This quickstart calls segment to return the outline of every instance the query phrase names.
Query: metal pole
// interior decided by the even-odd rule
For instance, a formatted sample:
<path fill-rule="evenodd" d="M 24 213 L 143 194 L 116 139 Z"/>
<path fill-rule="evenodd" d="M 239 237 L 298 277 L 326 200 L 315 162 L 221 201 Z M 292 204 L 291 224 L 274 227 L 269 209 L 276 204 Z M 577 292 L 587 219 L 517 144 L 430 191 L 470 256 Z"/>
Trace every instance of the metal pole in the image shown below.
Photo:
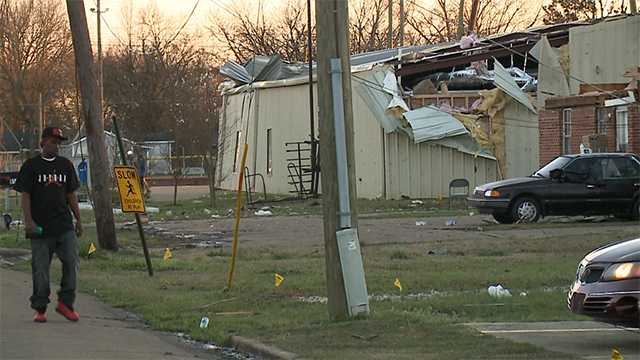
<path fill-rule="evenodd" d="M 317 193 L 315 185 L 316 161 L 315 126 L 315 120 L 314 122 L 315 111 L 313 95 L 313 67 L 312 69 L 313 59 L 312 34 L 311 26 L 312 22 L 311 11 L 311 0 L 307 0 L 307 44 L 308 48 L 309 86 L 309 111 L 310 129 L 311 151 L 310 161 L 311 163 L 311 191 L 312 195 L 318 194 Z"/>
<path fill-rule="evenodd" d="M 141 222 L 140 215 L 137 213 L 135 213 L 135 217 L 138 229 L 139 235 L 140 236 L 144 254 L 148 270 L 149 276 L 153 276 L 153 271 L 146 242 Z M 127 165 L 127 160 L 125 154 L 124 149 L 119 130 L 117 123 L 115 115 L 112 120 L 115 133 L 122 162 L 123 165 Z"/>

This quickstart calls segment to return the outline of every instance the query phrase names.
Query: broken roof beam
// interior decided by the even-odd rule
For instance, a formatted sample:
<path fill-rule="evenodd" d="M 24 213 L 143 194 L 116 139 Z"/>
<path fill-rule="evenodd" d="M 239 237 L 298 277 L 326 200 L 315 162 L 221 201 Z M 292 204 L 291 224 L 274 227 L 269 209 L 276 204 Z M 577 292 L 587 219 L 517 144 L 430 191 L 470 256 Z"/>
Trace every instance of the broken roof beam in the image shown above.
<path fill-rule="evenodd" d="M 527 38 L 518 44 L 514 43 L 512 47 L 508 47 L 509 43 L 501 45 L 507 46 L 507 48 L 493 44 L 489 46 L 467 49 L 450 53 L 440 54 L 430 58 L 425 58 L 422 62 L 402 64 L 404 65 L 396 71 L 397 76 L 407 76 L 422 73 L 427 73 L 442 69 L 468 64 L 475 61 L 487 60 L 493 57 L 506 57 L 512 55 L 513 51 L 523 54 L 527 52 L 535 45 L 535 41 L 528 41 L 534 38 Z M 566 32 L 548 39 L 551 45 L 557 47 L 568 43 L 570 37 Z M 475 52 L 469 55 L 463 53 Z M 480 53 L 474 53 L 483 50 L 485 51 Z M 448 57 L 443 59 L 444 55 Z"/>

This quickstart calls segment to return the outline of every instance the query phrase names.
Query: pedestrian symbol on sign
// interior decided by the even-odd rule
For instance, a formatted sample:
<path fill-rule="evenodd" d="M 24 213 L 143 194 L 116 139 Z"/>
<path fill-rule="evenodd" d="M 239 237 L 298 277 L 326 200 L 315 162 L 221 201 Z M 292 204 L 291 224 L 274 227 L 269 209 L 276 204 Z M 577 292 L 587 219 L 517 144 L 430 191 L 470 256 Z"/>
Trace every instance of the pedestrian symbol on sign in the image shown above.
<path fill-rule="evenodd" d="M 135 192 L 133 188 L 133 184 L 128 180 L 127 181 L 127 186 L 128 190 L 127 195 L 128 197 L 130 194 L 135 196 L 136 193 Z"/>

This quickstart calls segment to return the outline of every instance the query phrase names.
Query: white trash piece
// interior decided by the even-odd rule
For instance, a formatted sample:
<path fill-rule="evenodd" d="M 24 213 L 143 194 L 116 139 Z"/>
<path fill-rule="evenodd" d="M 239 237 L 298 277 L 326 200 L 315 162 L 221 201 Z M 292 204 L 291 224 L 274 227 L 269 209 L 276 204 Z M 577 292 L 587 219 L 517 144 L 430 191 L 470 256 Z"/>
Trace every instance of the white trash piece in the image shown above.
<path fill-rule="evenodd" d="M 509 290 L 502 287 L 503 286 L 499 284 L 497 286 L 493 286 L 493 285 L 489 286 L 487 290 L 490 296 L 495 297 L 501 298 L 502 297 L 510 297 L 512 296 Z"/>
<path fill-rule="evenodd" d="M 271 211 L 267 210 L 261 210 L 263 209 L 256 211 L 254 214 L 257 216 L 271 216 L 274 214 Z"/>
<path fill-rule="evenodd" d="M 452 218 L 446 221 L 446 226 L 455 226 L 457 223 L 456 219 Z"/>
<path fill-rule="evenodd" d="M 410 202 L 412 203 L 410 204 L 418 205 L 422 205 L 425 203 L 421 200 L 414 200 Z"/>
<path fill-rule="evenodd" d="M 416 221 L 415 224 L 417 226 L 424 226 L 426 225 L 426 221 Z"/>
<path fill-rule="evenodd" d="M 209 318 L 205 316 L 201 318 L 200 324 L 200 328 L 204 329 L 208 327 L 209 323 Z"/>

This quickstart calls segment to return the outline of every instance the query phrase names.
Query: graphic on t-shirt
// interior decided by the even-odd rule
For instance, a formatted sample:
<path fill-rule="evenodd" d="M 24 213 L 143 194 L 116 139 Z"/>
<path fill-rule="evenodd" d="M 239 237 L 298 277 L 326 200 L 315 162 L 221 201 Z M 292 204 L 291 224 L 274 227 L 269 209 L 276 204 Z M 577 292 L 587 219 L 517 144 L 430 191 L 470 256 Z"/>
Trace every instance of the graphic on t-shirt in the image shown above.
<path fill-rule="evenodd" d="M 61 174 L 38 174 L 37 177 L 37 182 L 45 186 L 56 186 L 60 187 L 67 183 L 67 175 Z"/>

